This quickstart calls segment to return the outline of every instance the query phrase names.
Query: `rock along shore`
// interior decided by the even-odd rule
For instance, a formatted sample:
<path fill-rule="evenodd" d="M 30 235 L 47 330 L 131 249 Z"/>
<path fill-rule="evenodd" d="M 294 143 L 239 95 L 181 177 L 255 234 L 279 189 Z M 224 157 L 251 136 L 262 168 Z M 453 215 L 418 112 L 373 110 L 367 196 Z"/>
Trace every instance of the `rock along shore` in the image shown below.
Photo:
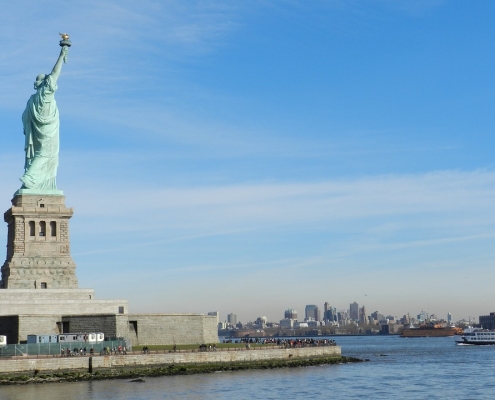
<path fill-rule="evenodd" d="M 91 381 L 117 379 L 133 379 L 147 377 L 158 377 L 163 376 L 186 375 L 205 373 L 224 372 L 230 372 L 254 369 L 266 369 L 302 367 L 360 362 L 364 360 L 358 358 L 341 356 L 303 358 L 292 360 L 267 360 L 248 362 L 216 363 L 200 364 L 175 364 L 160 366 L 143 366 L 135 368 L 116 368 L 99 370 L 92 373 L 81 371 L 70 371 L 46 373 L 40 373 L 35 370 L 32 374 L 6 374 L 0 375 L 0 385 L 61 382 Z"/>

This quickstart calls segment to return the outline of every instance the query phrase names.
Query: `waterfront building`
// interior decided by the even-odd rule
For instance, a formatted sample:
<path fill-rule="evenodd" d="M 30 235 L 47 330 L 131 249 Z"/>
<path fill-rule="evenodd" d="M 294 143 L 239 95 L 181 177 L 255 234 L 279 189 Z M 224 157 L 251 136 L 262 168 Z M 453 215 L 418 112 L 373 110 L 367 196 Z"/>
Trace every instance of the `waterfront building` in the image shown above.
<path fill-rule="evenodd" d="M 495 312 L 491 312 L 489 315 L 481 316 L 479 316 L 479 324 L 485 329 L 495 329 Z"/>
<path fill-rule="evenodd" d="M 255 327 L 259 329 L 263 329 L 266 327 L 267 321 L 267 317 L 265 316 L 261 316 L 263 317 L 258 317 L 254 324 Z"/>
<path fill-rule="evenodd" d="M 385 316 L 377 311 L 374 312 L 370 314 L 372 315 L 370 315 L 374 323 L 378 323 L 381 320 L 385 319 Z"/>
<path fill-rule="evenodd" d="M 284 320 L 280 320 L 280 328 L 285 329 L 293 329 L 297 320 L 291 319 L 282 319 Z"/>

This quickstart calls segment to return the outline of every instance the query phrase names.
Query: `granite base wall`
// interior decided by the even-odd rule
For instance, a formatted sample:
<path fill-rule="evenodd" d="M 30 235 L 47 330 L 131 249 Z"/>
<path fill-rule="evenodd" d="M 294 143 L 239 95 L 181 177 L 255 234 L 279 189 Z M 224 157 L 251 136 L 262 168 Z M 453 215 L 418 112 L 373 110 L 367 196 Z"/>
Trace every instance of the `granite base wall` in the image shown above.
<path fill-rule="evenodd" d="M 129 324 L 126 335 L 133 345 L 152 345 L 175 344 L 189 344 L 218 343 L 218 338 L 217 321 L 216 316 L 208 316 L 196 314 L 128 314 Z"/>
<path fill-rule="evenodd" d="M 51 334 L 85 332 L 103 332 L 107 338 L 114 337 L 123 337 L 133 345 L 199 344 L 206 343 L 218 343 L 216 317 L 197 314 L 112 314 L 95 314 L 59 315 L 54 314 L 40 315 L 24 315 L 0 316 L 0 335 L 6 335 L 8 344 L 26 342 L 28 334 Z"/>
<path fill-rule="evenodd" d="M 117 314 L 112 314 L 102 315 L 95 314 L 91 315 L 78 315 L 62 316 L 63 325 L 68 327 L 68 332 L 74 333 L 79 332 L 103 332 L 106 338 L 115 337 L 122 337 L 127 338 L 127 329 L 128 319 L 127 315 Z"/>
<path fill-rule="evenodd" d="M 250 362 L 266 360 L 282 360 L 328 356 L 341 356 L 341 350 L 340 346 L 325 346 L 321 347 L 312 347 L 293 349 L 242 350 L 235 351 L 193 352 L 137 355 L 115 356 L 100 356 L 92 357 L 93 370 L 113 368 L 158 366 L 174 364 L 193 364 Z M 0 360 L 0 373 L 19 373 L 23 372 L 30 373 L 36 370 L 40 372 L 65 371 L 82 370 L 87 371 L 89 366 L 89 357 L 72 357 L 68 358 L 24 359 Z"/>
<path fill-rule="evenodd" d="M 60 321 L 60 316 L 52 315 L 20 315 L 19 318 L 19 332 L 18 343 L 22 341 L 23 342 L 27 340 L 27 335 L 32 334 L 51 334 L 53 335 L 61 333 L 59 330 L 57 323 Z"/>
<path fill-rule="evenodd" d="M 0 289 L 0 301 L 15 301 L 26 300 L 26 301 L 55 299 L 56 300 L 78 300 L 95 299 L 95 293 L 94 289 Z"/>
<path fill-rule="evenodd" d="M 118 314 L 122 308 L 125 315 L 128 311 L 128 301 L 123 299 L 111 300 L 96 300 L 93 289 L 0 289 L 0 315 L 25 315 L 32 314 L 45 315 L 49 314 L 58 315 L 91 314 Z"/>
<path fill-rule="evenodd" d="M 27 335 L 32 334 L 59 334 L 60 332 L 57 324 L 60 320 L 60 316 L 50 315 L 14 315 L 10 316 L 0 316 L 0 334 L 7 336 L 7 344 L 14 344 L 24 342 L 27 340 Z"/>

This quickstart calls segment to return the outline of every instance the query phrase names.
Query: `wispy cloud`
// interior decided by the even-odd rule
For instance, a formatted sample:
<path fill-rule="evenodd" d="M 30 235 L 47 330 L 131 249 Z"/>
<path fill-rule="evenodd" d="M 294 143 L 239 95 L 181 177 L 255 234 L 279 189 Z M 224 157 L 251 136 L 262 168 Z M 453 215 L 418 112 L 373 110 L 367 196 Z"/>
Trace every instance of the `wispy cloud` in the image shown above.
<path fill-rule="evenodd" d="M 464 211 L 475 212 L 490 206 L 495 197 L 495 173 L 487 171 L 462 172 L 458 171 L 439 171 L 434 173 L 403 175 L 389 175 L 342 181 L 341 180 L 311 183 L 275 183 L 241 184 L 230 186 L 179 188 L 141 187 L 131 196 L 121 197 L 125 192 L 109 183 L 102 182 L 85 189 L 87 196 L 93 196 L 92 190 L 99 191 L 104 185 L 110 189 L 107 194 L 109 201 L 119 204 L 111 213 L 129 212 L 150 198 L 156 200 L 146 206 L 151 209 L 156 210 L 186 209 L 211 210 L 242 220 L 251 221 L 255 218 L 264 221 L 288 222 L 295 221 L 307 221 L 349 218 L 365 218 L 383 215 L 426 213 L 438 214 Z M 100 208 L 95 204 L 92 208 L 93 213 L 109 213 L 105 207 Z M 122 199 L 116 202 L 117 196 Z M 69 190 L 77 190 L 76 186 Z"/>
<path fill-rule="evenodd" d="M 85 96 L 92 95 L 93 101 L 106 101 L 105 97 L 99 98 L 102 94 L 115 94 L 116 83 L 127 80 L 152 86 L 160 75 L 173 68 L 172 64 L 164 65 L 167 60 L 176 62 L 188 60 L 211 51 L 222 42 L 222 38 L 236 27 L 237 7 L 220 2 L 197 2 L 185 4 L 176 1 L 154 2 L 145 0 L 138 3 L 129 1 L 90 1 L 83 4 L 52 1 L 41 4 L 21 1 L 2 6 L 0 21 L 2 29 L 0 64 L 0 73 L 3 77 L 2 86 L 10 91 L 9 99 L 0 96 L 0 106 L 10 107 L 27 75 L 31 80 L 39 73 L 38 69 L 48 72 L 55 62 L 57 53 L 57 35 L 60 30 L 69 29 L 74 44 L 69 56 L 70 67 L 64 72 L 65 84 L 71 87 L 71 80 Z M 50 24 L 40 16 L 45 14 L 47 9 L 51 10 Z M 161 62 L 147 61 L 159 55 Z M 23 19 L 29 20 L 29 24 L 21 24 Z"/>

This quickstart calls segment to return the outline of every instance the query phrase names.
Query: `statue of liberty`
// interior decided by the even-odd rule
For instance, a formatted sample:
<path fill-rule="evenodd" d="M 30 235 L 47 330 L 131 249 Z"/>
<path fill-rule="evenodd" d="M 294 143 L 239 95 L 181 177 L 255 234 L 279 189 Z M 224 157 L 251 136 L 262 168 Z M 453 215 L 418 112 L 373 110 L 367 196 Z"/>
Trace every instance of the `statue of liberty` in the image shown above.
<path fill-rule="evenodd" d="M 62 63 L 67 61 L 68 48 L 71 44 L 68 35 L 61 34 L 63 40 L 60 41 L 61 51 L 57 61 L 50 75 L 41 74 L 37 76 L 34 86 L 36 93 L 31 96 L 22 115 L 25 139 L 25 173 L 20 179 L 23 184 L 21 189 L 34 189 L 55 190 L 58 164 L 59 144 L 59 111 L 54 96 L 57 89 L 57 82 L 61 72 Z"/>

